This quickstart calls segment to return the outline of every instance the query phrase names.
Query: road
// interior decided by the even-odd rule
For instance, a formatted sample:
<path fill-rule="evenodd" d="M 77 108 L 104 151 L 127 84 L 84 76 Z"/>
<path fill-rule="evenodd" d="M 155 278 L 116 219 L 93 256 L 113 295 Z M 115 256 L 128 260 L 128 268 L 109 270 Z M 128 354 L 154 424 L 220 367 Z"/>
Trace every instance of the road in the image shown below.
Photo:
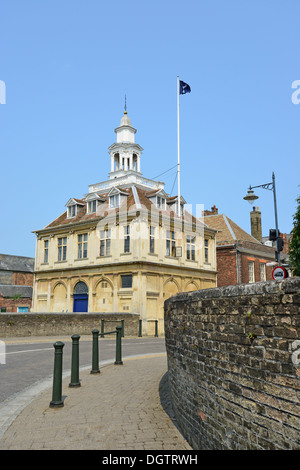
<path fill-rule="evenodd" d="M 66 372 L 71 370 L 72 337 L 58 337 L 52 338 L 12 338 L 2 339 L 5 344 L 5 364 L 0 364 L 0 403 L 7 399 L 10 399 L 23 390 L 44 379 L 47 379 L 53 375 L 54 355 L 54 348 L 53 343 L 57 341 L 62 341 L 65 345 L 63 349 L 63 371 Z M 164 338 L 149 337 L 141 338 L 125 338 L 122 338 L 122 358 L 136 355 L 165 352 L 165 342 Z M 115 360 L 116 348 L 116 343 L 115 334 L 111 337 L 99 338 L 99 352 L 100 370 L 102 361 Z M 92 336 L 82 336 L 79 341 L 79 362 L 80 368 L 92 367 Z"/>

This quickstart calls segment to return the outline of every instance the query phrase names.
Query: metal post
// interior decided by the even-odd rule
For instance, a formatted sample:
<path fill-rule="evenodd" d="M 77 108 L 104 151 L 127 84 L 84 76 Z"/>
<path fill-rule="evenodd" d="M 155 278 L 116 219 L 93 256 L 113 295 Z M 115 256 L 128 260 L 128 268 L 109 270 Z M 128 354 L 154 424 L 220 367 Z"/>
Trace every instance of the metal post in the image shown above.
<path fill-rule="evenodd" d="M 122 337 L 124 337 L 124 320 L 121 320 L 122 333 Z"/>
<path fill-rule="evenodd" d="M 79 387 L 81 386 L 79 378 L 79 341 L 80 337 L 78 334 L 74 334 L 71 338 L 72 338 L 72 352 L 71 373 L 71 382 L 69 383 L 69 387 Z"/>
<path fill-rule="evenodd" d="M 93 374 L 95 374 L 100 373 L 99 364 L 99 339 L 98 341 L 99 334 L 99 330 L 97 329 L 93 329 L 95 330 L 92 330 L 93 337 L 92 354 L 92 369 L 90 373 Z"/>
<path fill-rule="evenodd" d="M 158 337 L 158 320 L 155 320 L 155 337 Z"/>
<path fill-rule="evenodd" d="M 279 241 L 279 233 L 278 226 L 277 207 L 276 195 L 275 180 L 275 175 L 273 171 L 272 175 L 273 189 L 274 203 L 275 217 L 276 233 L 276 237 L 277 251 L 276 256 L 278 264 L 280 264 L 280 260 Z"/>
<path fill-rule="evenodd" d="M 142 320 L 139 320 L 139 330 L 138 337 L 142 337 Z"/>
<path fill-rule="evenodd" d="M 121 326 L 117 326 L 116 329 L 116 359 L 115 364 L 120 365 L 118 364 L 123 364 L 122 359 L 121 343 L 122 335 L 122 328 Z"/>
<path fill-rule="evenodd" d="M 104 334 L 103 336 L 104 330 L 104 321 L 102 318 L 101 323 L 101 338 L 104 338 Z"/>
<path fill-rule="evenodd" d="M 52 395 L 52 400 L 50 403 L 50 407 L 63 407 L 64 403 L 62 399 L 62 373 L 63 351 L 64 343 L 59 341 L 53 344 L 55 349 L 54 360 L 53 386 Z"/>

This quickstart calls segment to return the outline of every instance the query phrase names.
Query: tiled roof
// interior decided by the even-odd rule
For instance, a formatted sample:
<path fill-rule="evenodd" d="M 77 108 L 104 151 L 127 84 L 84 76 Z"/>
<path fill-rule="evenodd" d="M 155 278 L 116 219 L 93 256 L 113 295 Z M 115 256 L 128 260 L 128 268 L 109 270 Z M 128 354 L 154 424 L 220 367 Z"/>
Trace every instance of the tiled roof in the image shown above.
<path fill-rule="evenodd" d="M 215 215 L 205 216 L 204 220 L 207 225 L 217 231 L 216 237 L 217 245 L 221 245 L 225 242 L 234 242 L 237 240 L 241 240 L 248 241 L 254 243 L 261 244 L 261 243 L 245 231 L 234 222 L 230 218 L 224 214 L 219 214 Z"/>
<path fill-rule="evenodd" d="M 98 221 L 114 211 L 119 212 L 125 209 L 125 203 L 127 206 L 127 211 L 134 209 L 140 209 L 140 206 L 147 210 L 151 211 L 151 208 L 156 207 L 148 197 L 153 194 L 153 191 L 146 191 L 137 186 L 135 186 L 136 191 L 135 196 L 132 188 L 117 188 L 123 192 L 128 194 L 126 201 L 120 208 L 114 209 L 109 208 L 109 204 L 108 193 L 98 193 L 98 195 L 106 201 L 99 205 L 96 213 L 87 213 L 87 202 L 83 199 L 73 199 L 81 203 L 85 203 L 83 207 L 78 209 L 78 212 L 75 217 L 67 217 L 67 211 L 62 214 L 48 225 L 45 228 L 61 227 L 78 223 L 89 222 L 87 221 L 93 220 Z M 163 215 L 173 216 L 174 213 L 167 205 L 166 210 L 157 209 L 157 211 Z M 189 221 L 200 223 L 194 216 L 190 215 L 188 218 Z M 138 202 L 139 206 L 137 206 Z"/>

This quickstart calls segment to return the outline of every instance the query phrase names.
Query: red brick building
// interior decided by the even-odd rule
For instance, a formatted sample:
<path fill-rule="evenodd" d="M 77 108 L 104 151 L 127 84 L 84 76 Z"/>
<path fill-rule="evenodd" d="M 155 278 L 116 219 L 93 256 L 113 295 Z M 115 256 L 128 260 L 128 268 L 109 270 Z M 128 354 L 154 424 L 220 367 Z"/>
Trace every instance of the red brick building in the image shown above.
<path fill-rule="evenodd" d="M 268 265 L 275 261 L 275 252 L 274 248 L 266 246 L 251 235 L 246 232 L 228 217 L 224 214 L 218 214 L 218 209 L 214 206 L 211 211 L 204 211 L 205 223 L 210 227 L 217 230 L 216 240 L 217 244 L 217 269 L 218 273 L 217 282 L 218 287 L 230 285 L 249 283 L 272 279 L 272 271 L 275 266 Z"/>
<path fill-rule="evenodd" d="M 0 254 L 0 312 L 23 312 L 30 311 L 32 303 L 32 291 L 34 271 L 34 258 L 10 255 Z"/>

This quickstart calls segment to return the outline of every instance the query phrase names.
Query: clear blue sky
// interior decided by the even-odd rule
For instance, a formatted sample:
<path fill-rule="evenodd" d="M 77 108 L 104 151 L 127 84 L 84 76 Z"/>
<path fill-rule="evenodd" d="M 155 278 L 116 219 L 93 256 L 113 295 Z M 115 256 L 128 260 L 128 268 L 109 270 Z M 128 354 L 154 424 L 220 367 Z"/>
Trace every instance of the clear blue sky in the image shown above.
<path fill-rule="evenodd" d="M 203 1 L 153 0 L 149 1 L 133 0 L 108 2 L 97 0 L 10 0 L 0 4 L 0 79 L 6 84 L 6 104 L 0 104 L 1 210 L 0 253 L 35 256 L 35 235 L 30 232 L 44 227 L 63 212 L 69 197 L 80 197 L 88 191 L 88 185 L 106 180 L 110 169 L 108 148 L 115 140 L 114 128 L 119 125 L 124 109 L 124 95 L 127 94 L 127 110 L 133 126 L 137 128 L 136 140 L 144 149 L 141 169 L 144 176 L 152 178 L 177 164 L 177 118 L 176 97 L 177 75 L 191 86 L 192 92 L 180 98 L 181 191 L 187 202 L 194 205 L 203 203 L 207 210 L 214 205 L 250 233 L 250 205 L 243 200 L 249 186 L 271 182 L 273 170 L 276 176 L 279 227 L 282 232 L 290 232 L 300 189 L 299 155 L 300 105 L 292 104 L 292 82 L 300 79 L 300 4 L 299 0 L 217 0 Z M 256 204 L 262 212 L 263 235 L 267 235 L 270 228 L 275 228 L 272 191 L 258 188 Z M 170 193 L 174 182 L 174 170 L 162 177 Z"/>

